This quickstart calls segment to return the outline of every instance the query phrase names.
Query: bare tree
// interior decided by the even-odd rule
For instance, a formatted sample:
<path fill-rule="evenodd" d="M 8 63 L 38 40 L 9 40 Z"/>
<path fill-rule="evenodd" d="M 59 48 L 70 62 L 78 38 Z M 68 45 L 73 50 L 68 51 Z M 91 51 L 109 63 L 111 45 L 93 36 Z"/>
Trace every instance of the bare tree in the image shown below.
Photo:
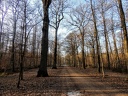
<path fill-rule="evenodd" d="M 109 40 L 108 35 L 108 33 L 106 23 L 106 19 L 105 12 L 109 9 L 110 9 L 111 6 L 106 2 L 108 1 L 102 0 L 101 0 L 100 5 L 101 5 L 100 10 L 101 8 L 101 14 L 103 22 L 103 24 L 104 30 L 103 28 L 104 32 L 105 41 L 106 49 L 106 57 L 108 68 L 109 70 L 110 68 L 110 62 L 109 49 L 109 43 L 108 45 L 109 41 L 108 38 Z"/>
<path fill-rule="evenodd" d="M 114 25 L 115 27 L 114 22 L 113 18 L 114 20 L 113 15 L 113 14 L 112 12 L 111 21 L 111 30 L 114 43 L 114 52 L 115 50 L 116 60 L 119 65 L 120 63 L 119 53 L 117 47 L 117 43 L 116 39 L 115 30 Z M 117 64 L 113 64 L 115 65 L 112 67 L 117 68 Z"/>
<path fill-rule="evenodd" d="M 92 66 L 95 67 L 96 67 L 96 62 L 95 58 L 96 54 L 95 52 L 96 52 L 95 48 L 96 46 L 94 34 L 94 29 L 90 28 L 94 25 L 90 24 L 92 25 L 89 25 L 87 31 L 88 29 L 87 37 L 86 35 L 87 39 L 87 46 L 89 47 L 91 56 L 92 58 L 92 64 L 93 62 Z"/>
<path fill-rule="evenodd" d="M 57 69 L 57 65 L 56 67 L 57 61 L 57 43 L 58 39 L 57 41 L 58 37 L 57 35 L 59 27 L 61 22 L 64 18 L 64 10 L 66 9 L 66 5 L 65 5 L 67 1 L 68 0 L 54 0 L 51 5 L 51 9 L 50 7 L 51 11 L 50 10 L 51 14 L 51 18 L 52 18 L 50 25 L 55 29 L 55 38 L 54 43 L 55 41 L 54 52 L 54 60 L 52 68 L 55 69 Z"/>
<path fill-rule="evenodd" d="M 26 10 L 27 12 L 27 1 L 25 1 L 23 0 L 23 22 L 21 24 L 21 35 L 20 33 L 21 37 L 21 41 L 19 45 L 20 49 L 19 47 L 20 51 L 20 52 L 19 56 L 20 54 L 19 58 L 20 56 L 19 60 L 20 66 L 19 79 L 17 84 L 17 88 L 19 88 L 20 82 L 20 80 L 23 80 L 23 74 L 24 66 L 24 62 L 25 58 L 24 58 L 26 50 L 27 38 L 26 40 L 27 34 L 27 25 L 26 20 L 27 14 Z M 25 36 L 25 40 L 24 38 Z"/>
<path fill-rule="evenodd" d="M 120 17 L 121 23 L 121 27 L 123 31 L 124 42 L 123 46 L 124 44 L 124 52 L 126 56 L 126 59 L 128 59 L 128 36 L 126 24 L 124 11 L 122 5 L 122 0 L 118 0 L 119 7 Z M 127 69 L 128 71 L 128 62 L 126 62 Z"/>
<path fill-rule="evenodd" d="M 44 17 L 43 22 L 43 26 L 42 30 L 43 36 L 42 37 L 42 41 L 41 48 L 42 46 L 41 53 L 41 59 L 39 69 L 37 75 L 37 77 L 43 77 L 41 76 L 46 77 L 48 76 L 47 67 L 47 63 L 48 49 L 48 36 L 49 22 L 49 12 L 48 14 L 49 5 L 51 4 L 51 0 L 42 0 L 43 6 Z"/>
<path fill-rule="evenodd" d="M 80 33 L 81 44 L 82 54 L 82 61 L 83 65 L 82 63 L 84 70 L 86 68 L 85 59 L 85 32 L 86 34 L 85 28 L 88 23 L 89 23 L 89 19 L 90 15 L 87 11 L 88 11 L 88 6 L 86 5 L 82 5 L 76 8 L 77 9 L 72 10 L 72 14 L 70 14 L 70 22 L 68 19 L 68 23 L 78 29 Z"/>
<path fill-rule="evenodd" d="M 5 34 L 3 32 L 3 27 L 5 22 L 4 21 L 10 6 L 8 3 L 8 1 L 4 0 L 6 1 L 0 1 L 0 16 L 1 14 L 0 19 L 0 65 L 1 63 L 1 62 L 3 54 L 4 42 L 4 38 Z"/>
<path fill-rule="evenodd" d="M 12 72 L 15 72 L 15 58 L 16 52 L 15 54 L 15 49 L 16 43 L 15 45 L 16 34 L 17 24 L 19 12 L 19 0 L 14 1 L 12 0 L 9 1 L 12 7 L 13 19 L 13 31 L 12 44 L 11 57 L 10 63 L 12 66 Z"/>
<path fill-rule="evenodd" d="M 101 72 L 100 67 L 100 51 L 99 46 L 98 33 L 97 26 L 96 15 L 94 7 L 92 3 L 92 0 L 90 0 L 91 4 L 92 16 L 93 16 L 94 28 L 94 34 L 96 42 L 96 47 L 97 53 L 98 67 L 98 72 Z"/>
<path fill-rule="evenodd" d="M 76 40 L 77 36 L 73 31 L 72 33 L 68 33 L 70 34 L 65 38 L 66 43 L 65 41 L 65 48 L 67 53 L 70 54 L 71 54 L 72 58 L 72 60 L 71 60 L 74 67 L 76 67 L 76 51 L 78 47 L 77 44 L 77 40 L 76 42 L 77 38 Z"/>
<path fill-rule="evenodd" d="M 30 8 L 29 4 L 31 3 L 26 0 L 22 0 L 22 1 L 20 6 L 22 10 L 21 14 L 22 12 L 21 17 L 21 30 L 20 37 L 19 50 L 20 48 L 19 53 L 19 61 L 20 67 L 19 78 L 17 86 L 19 89 L 20 81 L 21 80 L 23 80 L 23 76 L 24 66 L 25 60 L 26 58 L 25 57 L 27 52 L 25 51 L 27 50 L 28 38 L 31 31 L 32 28 L 33 30 L 33 27 L 37 24 L 30 25 L 28 24 L 32 24 L 29 22 L 32 22 L 32 16 L 28 16 L 32 14 L 32 11 L 33 13 L 35 9 Z"/>
<path fill-rule="evenodd" d="M 36 49 L 37 41 L 37 25 L 35 25 L 33 29 L 32 39 L 31 44 L 31 51 L 30 55 L 31 53 L 31 58 L 32 60 L 30 62 L 30 67 L 35 66 L 35 68 L 37 64 L 36 63 L 36 53 L 37 49 L 36 51 L 37 47 Z"/>

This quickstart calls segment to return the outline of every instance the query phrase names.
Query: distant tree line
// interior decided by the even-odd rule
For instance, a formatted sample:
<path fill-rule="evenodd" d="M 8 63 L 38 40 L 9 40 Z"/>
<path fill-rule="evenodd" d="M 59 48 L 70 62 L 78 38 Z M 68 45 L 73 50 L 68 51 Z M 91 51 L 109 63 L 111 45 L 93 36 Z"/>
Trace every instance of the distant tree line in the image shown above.
<path fill-rule="evenodd" d="M 64 48 L 66 51 L 66 58 L 65 56 L 66 63 L 72 66 L 83 68 L 85 68 L 89 66 L 98 68 L 98 72 L 101 72 L 101 67 L 104 68 L 104 67 L 109 69 L 116 70 L 122 72 L 128 72 L 128 38 L 127 29 L 128 29 L 127 25 L 128 21 L 127 19 L 128 10 L 127 6 L 128 1 L 124 0 L 123 1 L 119 0 L 91 0 L 88 2 L 85 1 L 85 4 L 78 5 L 75 9 L 74 7 L 69 14 L 69 19 L 67 21 L 72 28 L 73 29 L 74 29 L 65 39 L 65 44 Z"/>

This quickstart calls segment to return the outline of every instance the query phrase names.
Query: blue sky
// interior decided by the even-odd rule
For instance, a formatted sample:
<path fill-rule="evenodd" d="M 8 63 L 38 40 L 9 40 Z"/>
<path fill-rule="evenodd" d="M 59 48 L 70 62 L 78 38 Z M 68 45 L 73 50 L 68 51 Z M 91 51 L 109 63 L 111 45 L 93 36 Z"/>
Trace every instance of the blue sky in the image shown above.
<path fill-rule="evenodd" d="M 69 0 L 72 2 L 76 5 L 80 5 L 78 4 L 83 3 L 86 1 L 84 0 Z"/>
<path fill-rule="evenodd" d="M 70 32 L 66 27 L 65 28 L 63 24 L 62 23 L 64 22 L 62 21 L 58 30 L 58 37 L 62 38 L 62 39 L 66 37 Z M 75 7 L 81 4 L 85 3 L 85 0 L 69 0 L 70 4 L 74 6 L 72 7 Z M 49 33 L 52 37 L 53 39 L 54 37 L 54 33 L 55 35 L 54 29 L 50 30 L 50 33 Z M 62 24 L 63 25 L 61 25 L 61 24 Z"/>

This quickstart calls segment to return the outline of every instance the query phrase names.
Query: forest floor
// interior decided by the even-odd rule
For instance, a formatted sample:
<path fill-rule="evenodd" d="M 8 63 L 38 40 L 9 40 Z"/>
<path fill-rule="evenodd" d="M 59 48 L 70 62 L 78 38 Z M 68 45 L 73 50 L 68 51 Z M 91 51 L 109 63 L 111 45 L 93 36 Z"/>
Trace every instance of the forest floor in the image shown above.
<path fill-rule="evenodd" d="M 102 78 L 102 74 L 97 73 L 97 69 L 92 68 L 82 69 L 72 67 L 68 67 L 67 66 L 63 67 L 58 67 L 58 69 L 48 69 L 49 77 L 36 77 L 37 71 L 39 69 L 34 69 L 24 72 L 24 79 L 25 80 L 21 81 L 20 87 L 21 88 L 17 89 L 18 73 L 8 75 L 4 76 L 0 76 L 0 96 L 128 96 L 128 74 L 124 74 L 108 71 L 106 71 L 105 76 L 105 78 Z"/>

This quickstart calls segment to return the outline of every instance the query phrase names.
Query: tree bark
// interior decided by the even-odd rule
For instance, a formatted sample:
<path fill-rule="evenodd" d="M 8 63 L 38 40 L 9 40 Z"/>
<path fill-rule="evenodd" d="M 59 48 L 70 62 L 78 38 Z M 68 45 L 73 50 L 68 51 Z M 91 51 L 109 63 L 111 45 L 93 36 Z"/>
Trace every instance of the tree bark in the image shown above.
<path fill-rule="evenodd" d="M 53 15 L 55 15 L 55 21 L 53 21 L 53 25 L 51 25 L 53 28 L 55 28 L 55 48 L 54 48 L 54 62 L 53 63 L 52 69 L 57 69 L 57 60 L 59 60 L 59 58 L 57 59 L 58 56 L 57 55 L 59 55 L 57 54 L 58 48 L 57 48 L 58 46 L 57 44 L 58 44 L 58 36 L 57 37 L 58 29 L 59 29 L 60 23 L 64 18 L 63 12 L 64 12 L 64 3 L 63 0 L 56 0 L 53 3 L 54 6 L 52 6 L 53 8 L 52 10 L 53 10 Z M 56 4 L 54 5 L 54 4 Z M 55 5 L 57 5 L 55 6 Z M 55 7 L 55 8 L 54 8 Z M 54 20 L 54 19 L 53 20 Z"/>
<path fill-rule="evenodd" d="M 84 69 L 86 68 L 86 65 L 85 65 L 85 52 L 84 52 L 84 45 L 86 45 L 84 44 L 85 42 L 84 42 L 84 32 L 83 32 L 83 34 L 81 33 L 82 36 L 82 63 L 83 63 L 83 67 Z M 83 30 L 84 31 L 84 30 Z"/>
<path fill-rule="evenodd" d="M 15 72 L 15 42 L 16 30 L 16 22 L 14 20 L 14 25 L 13 34 L 12 47 L 11 62 L 12 66 L 12 72 Z"/>
<path fill-rule="evenodd" d="M 98 40 L 99 42 L 98 37 L 98 33 L 96 20 L 95 13 L 94 8 L 93 10 L 92 0 L 90 0 L 91 2 L 91 7 L 93 19 L 94 25 L 94 34 L 96 42 L 96 48 L 97 52 L 98 66 L 98 72 L 100 73 L 101 72 L 100 67 L 100 52 L 99 45 Z"/>
<path fill-rule="evenodd" d="M 104 28 L 104 33 L 105 39 L 106 51 L 106 57 L 108 68 L 109 70 L 110 68 L 110 58 L 109 54 L 108 41 L 108 32 L 107 31 L 105 18 L 103 10 L 102 11 L 102 15 Z"/>
<path fill-rule="evenodd" d="M 119 8 L 120 15 L 121 23 L 121 28 L 123 29 L 124 41 L 124 51 L 126 60 L 127 61 L 128 57 L 128 38 L 127 29 L 125 21 L 125 16 L 124 11 L 122 5 L 122 0 L 118 0 Z M 128 71 L 128 61 L 127 63 L 126 61 L 127 71 Z"/>
<path fill-rule="evenodd" d="M 114 43 L 114 48 L 116 56 L 116 59 L 117 63 L 120 63 L 120 60 L 117 47 L 116 41 L 116 37 L 114 32 L 114 28 L 113 15 L 112 17 L 112 21 L 111 19 L 112 23 L 111 30 L 112 31 L 112 35 Z M 117 68 L 117 64 L 113 64 L 115 65 L 112 67 Z"/>
<path fill-rule="evenodd" d="M 56 65 L 57 63 L 57 35 L 58 27 L 56 27 L 55 36 L 55 42 L 54 55 L 54 60 L 53 64 L 52 69 L 57 69 Z"/>
<path fill-rule="evenodd" d="M 43 35 L 42 33 L 43 37 L 42 35 L 42 41 L 41 48 L 42 46 L 41 51 L 41 57 L 39 69 L 37 75 L 37 77 L 48 77 L 47 67 L 47 63 L 48 49 L 48 36 L 49 22 L 49 12 L 48 14 L 49 5 L 51 4 L 51 0 L 42 0 L 43 4 L 43 10 L 44 14 L 43 25 L 42 31 Z"/>
<path fill-rule="evenodd" d="M 12 48 L 11 52 L 12 50 L 11 56 L 11 60 L 12 68 L 12 72 L 15 72 L 15 42 L 16 30 L 16 23 L 17 23 L 15 15 L 16 15 L 14 12 L 14 19 L 13 32 L 13 37 L 12 44 Z"/>

